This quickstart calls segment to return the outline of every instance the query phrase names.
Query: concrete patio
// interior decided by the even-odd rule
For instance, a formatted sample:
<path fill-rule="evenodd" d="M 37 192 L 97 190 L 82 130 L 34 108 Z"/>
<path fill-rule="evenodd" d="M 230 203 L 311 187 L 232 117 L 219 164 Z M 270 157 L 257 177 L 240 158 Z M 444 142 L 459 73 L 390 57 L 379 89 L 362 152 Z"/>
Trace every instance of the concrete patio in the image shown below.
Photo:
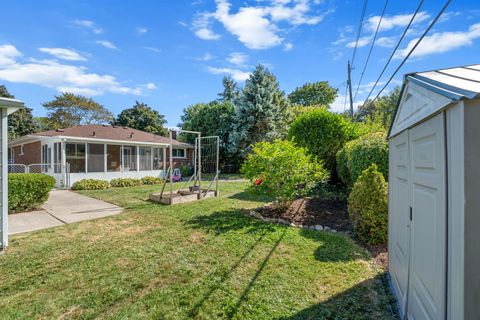
<path fill-rule="evenodd" d="M 81 195 L 72 191 L 64 190 L 54 190 L 50 192 L 48 201 L 42 206 L 42 210 L 9 215 L 9 225 L 8 227 L 10 235 L 44 229 L 58 226 L 69 223 L 100 218 L 118 214 L 122 212 L 122 208 L 106 202 Z"/>

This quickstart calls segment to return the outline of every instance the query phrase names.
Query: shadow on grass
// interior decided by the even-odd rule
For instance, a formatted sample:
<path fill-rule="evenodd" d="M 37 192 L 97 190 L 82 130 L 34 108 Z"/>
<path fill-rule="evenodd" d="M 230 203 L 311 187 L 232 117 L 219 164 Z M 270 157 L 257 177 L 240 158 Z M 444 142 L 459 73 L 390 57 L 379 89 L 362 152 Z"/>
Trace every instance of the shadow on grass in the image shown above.
<path fill-rule="evenodd" d="M 256 194 L 251 193 L 247 191 L 244 191 L 233 194 L 227 198 L 245 201 L 256 202 L 265 202 L 272 201 L 272 198 L 269 197 L 264 195 Z"/>
<path fill-rule="evenodd" d="M 340 293 L 323 302 L 317 304 L 307 308 L 297 313 L 290 317 L 283 317 L 277 319 L 279 320 L 297 320 L 330 319 L 399 319 L 395 300 L 391 293 L 386 277 L 385 272 L 373 278 L 364 281 L 347 290 Z"/>

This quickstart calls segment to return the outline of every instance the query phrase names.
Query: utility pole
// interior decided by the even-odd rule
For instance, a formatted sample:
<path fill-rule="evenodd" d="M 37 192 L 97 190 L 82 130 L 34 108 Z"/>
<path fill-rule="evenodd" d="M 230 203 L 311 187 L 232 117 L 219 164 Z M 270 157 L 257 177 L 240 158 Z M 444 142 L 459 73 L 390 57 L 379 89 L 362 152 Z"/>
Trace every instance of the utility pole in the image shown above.
<path fill-rule="evenodd" d="M 351 75 L 351 68 L 350 61 L 348 61 L 348 79 L 347 83 L 349 92 L 350 104 L 350 115 L 353 121 L 354 114 L 353 113 L 353 103 L 352 92 Z"/>

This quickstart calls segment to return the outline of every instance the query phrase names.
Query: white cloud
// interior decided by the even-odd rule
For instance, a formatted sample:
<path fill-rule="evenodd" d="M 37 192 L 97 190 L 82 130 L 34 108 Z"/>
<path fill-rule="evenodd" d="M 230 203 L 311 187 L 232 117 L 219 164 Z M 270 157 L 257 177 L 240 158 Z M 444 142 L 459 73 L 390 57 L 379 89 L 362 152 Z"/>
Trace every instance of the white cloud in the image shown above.
<path fill-rule="evenodd" d="M 330 11 L 325 12 L 321 15 L 307 15 L 311 11 L 310 0 L 295 0 L 291 1 L 283 0 L 271 0 L 269 5 L 261 6 L 243 6 L 239 8 L 237 12 L 231 12 L 231 3 L 226 0 L 216 0 L 216 12 L 209 12 L 198 14 L 193 23 L 193 30 L 198 37 L 208 40 L 215 40 L 220 38 L 220 35 L 214 32 L 212 28 L 213 21 L 217 21 L 221 23 L 226 30 L 233 35 L 248 48 L 253 49 L 265 49 L 280 45 L 285 40 L 282 36 L 283 31 L 277 24 L 283 22 L 294 26 L 305 25 L 314 25 L 319 23 Z M 313 3 L 318 4 L 319 0 L 314 0 Z"/>
<path fill-rule="evenodd" d="M 291 51 L 289 50 L 293 49 L 294 45 L 291 43 L 285 43 L 283 48 L 285 52 L 286 51 Z"/>
<path fill-rule="evenodd" d="M 145 86 L 146 88 L 150 90 L 154 90 L 157 89 L 157 85 L 156 87 L 155 83 L 147 83 Z"/>
<path fill-rule="evenodd" d="M 229 68 L 220 68 L 209 66 L 208 65 L 207 70 L 208 72 L 215 75 L 229 75 L 235 80 L 241 82 L 247 80 L 250 75 L 250 72 L 245 72 L 241 70 L 237 69 Z"/>
<path fill-rule="evenodd" d="M 1 46 L 0 47 L 0 67 L 3 66 L 8 66 L 14 64 L 17 58 L 22 56 L 21 52 L 20 52 L 12 45 L 3 45 Z"/>
<path fill-rule="evenodd" d="M 137 34 L 141 35 L 146 33 L 148 30 L 147 28 L 143 27 L 136 27 Z"/>
<path fill-rule="evenodd" d="M 0 47 L 0 80 L 16 83 L 25 83 L 39 85 L 55 89 L 61 92 L 67 91 L 91 96 L 107 93 L 114 93 L 140 95 L 144 93 L 146 89 L 151 90 L 156 88 L 154 84 L 150 83 L 133 87 L 125 86 L 112 75 L 100 75 L 95 73 L 89 72 L 87 68 L 83 66 L 68 65 L 54 60 L 38 60 L 31 58 L 27 58 L 25 63 L 19 59 L 23 55 L 12 45 L 4 45 Z"/>
<path fill-rule="evenodd" d="M 163 51 L 159 48 L 155 47 L 147 47 L 149 46 L 143 48 L 156 53 L 160 53 Z"/>
<path fill-rule="evenodd" d="M 59 59 L 61 59 L 71 61 L 86 61 L 87 59 L 83 56 L 77 52 L 73 50 L 64 48 L 39 48 L 38 50 L 45 53 L 49 54 Z"/>
<path fill-rule="evenodd" d="M 376 44 L 381 47 L 389 48 L 394 46 L 397 40 L 392 37 L 381 37 L 376 40 Z"/>
<path fill-rule="evenodd" d="M 248 60 L 249 58 L 249 56 L 243 53 L 237 52 L 232 52 L 226 59 L 226 61 L 234 65 L 239 66 L 244 66 Z"/>
<path fill-rule="evenodd" d="M 334 112 L 341 113 L 350 110 L 350 106 L 348 98 L 345 101 L 345 95 L 339 95 L 335 100 L 330 106 L 330 110 Z M 363 100 L 356 100 L 358 101 L 354 101 L 353 105 L 355 110 L 356 110 L 358 106 L 363 104 Z"/>
<path fill-rule="evenodd" d="M 114 50 L 118 50 L 118 49 L 115 44 L 114 45 L 111 41 L 105 40 L 97 40 L 96 43 L 99 44 L 104 47 L 110 49 Z"/>
<path fill-rule="evenodd" d="M 194 59 L 196 60 L 199 61 L 209 61 L 213 59 L 214 57 L 213 55 L 209 53 L 206 53 L 201 56 Z"/>
<path fill-rule="evenodd" d="M 468 31 L 462 32 L 438 32 L 424 38 L 412 54 L 411 57 L 421 57 L 433 54 L 443 53 L 465 46 L 471 45 L 476 39 L 480 38 L 480 22 L 469 27 Z M 399 50 L 395 56 L 395 58 L 401 58 L 406 56 L 418 40 L 417 38 L 410 41 L 406 48 Z"/>
<path fill-rule="evenodd" d="M 371 42 L 372 38 L 372 36 L 364 36 L 366 37 L 361 37 L 359 38 L 357 47 L 359 48 L 363 47 L 367 45 Z M 354 48 L 356 44 L 356 41 L 350 41 L 352 42 L 349 42 L 345 45 L 349 48 Z"/>
<path fill-rule="evenodd" d="M 92 32 L 96 34 L 100 34 L 103 33 L 103 29 L 97 26 L 93 21 L 89 20 L 82 20 L 79 19 L 72 21 L 72 24 L 78 27 L 91 30 Z"/>
<path fill-rule="evenodd" d="M 407 26 L 411 19 L 414 14 L 399 14 L 401 15 L 388 16 L 384 16 L 382 20 L 381 24 L 378 31 L 385 31 L 390 30 L 397 27 L 402 27 Z M 377 28 L 381 16 L 371 16 L 367 21 L 367 30 L 374 32 Z M 431 16 L 425 12 L 419 12 L 412 23 L 414 25 L 426 20 Z"/>

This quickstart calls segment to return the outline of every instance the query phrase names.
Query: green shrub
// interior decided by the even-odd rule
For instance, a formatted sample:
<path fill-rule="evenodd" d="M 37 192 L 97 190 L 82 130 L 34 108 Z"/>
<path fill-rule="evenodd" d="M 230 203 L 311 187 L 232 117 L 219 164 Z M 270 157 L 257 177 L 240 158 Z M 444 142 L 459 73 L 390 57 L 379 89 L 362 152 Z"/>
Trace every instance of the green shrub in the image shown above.
<path fill-rule="evenodd" d="M 12 173 L 8 175 L 8 199 L 9 213 L 27 211 L 35 209 L 41 206 L 48 198 L 48 194 L 55 184 L 55 179 L 52 177 L 44 174 L 28 173 Z"/>
<path fill-rule="evenodd" d="M 141 178 L 141 181 L 143 185 L 150 185 L 161 184 L 164 180 L 162 178 L 150 176 L 146 176 L 146 177 Z"/>
<path fill-rule="evenodd" d="M 110 181 L 110 185 L 113 187 L 129 187 L 138 186 L 142 185 L 142 180 L 137 178 L 116 178 L 118 179 L 113 179 Z"/>
<path fill-rule="evenodd" d="M 284 141 L 278 140 L 272 143 L 268 142 L 260 142 L 253 145 L 252 153 L 248 156 L 241 169 L 243 176 L 251 182 L 249 189 L 254 192 L 265 194 L 274 197 L 278 206 L 283 207 L 287 205 L 289 201 L 293 200 L 297 197 L 305 195 L 317 184 L 325 182 L 328 178 L 328 171 L 319 163 L 314 160 L 311 156 L 307 155 L 304 148 L 298 147 L 289 141 Z"/>
<path fill-rule="evenodd" d="M 388 186 L 384 178 L 383 174 L 377 171 L 377 166 L 373 163 L 370 167 L 364 170 L 354 185 L 348 200 L 348 208 L 349 214 L 354 230 L 355 234 L 361 242 L 372 244 L 382 244 L 386 243 L 387 239 L 388 211 Z"/>
<path fill-rule="evenodd" d="M 105 180 L 93 179 L 83 179 L 74 183 L 71 188 L 73 190 L 93 190 L 106 189 L 110 187 L 110 183 L 109 182 Z"/>
<path fill-rule="evenodd" d="M 298 145 L 307 149 L 309 153 L 314 156 L 319 160 L 323 161 L 325 167 L 329 170 L 335 170 L 336 155 L 346 142 L 358 137 L 357 127 L 340 115 L 330 112 L 323 108 L 319 108 L 301 114 L 292 124 L 288 133 L 288 138 L 292 140 Z"/>
<path fill-rule="evenodd" d="M 383 132 L 377 132 L 364 135 L 354 140 L 347 142 L 343 148 L 337 153 L 337 172 L 342 182 L 351 187 L 358 178 L 362 172 L 366 169 L 373 163 L 377 165 L 379 171 L 383 174 L 386 180 L 388 177 L 388 145 Z"/>
<path fill-rule="evenodd" d="M 193 167 L 190 166 L 186 164 L 180 167 L 180 170 L 182 177 L 185 177 L 193 175 Z"/>

